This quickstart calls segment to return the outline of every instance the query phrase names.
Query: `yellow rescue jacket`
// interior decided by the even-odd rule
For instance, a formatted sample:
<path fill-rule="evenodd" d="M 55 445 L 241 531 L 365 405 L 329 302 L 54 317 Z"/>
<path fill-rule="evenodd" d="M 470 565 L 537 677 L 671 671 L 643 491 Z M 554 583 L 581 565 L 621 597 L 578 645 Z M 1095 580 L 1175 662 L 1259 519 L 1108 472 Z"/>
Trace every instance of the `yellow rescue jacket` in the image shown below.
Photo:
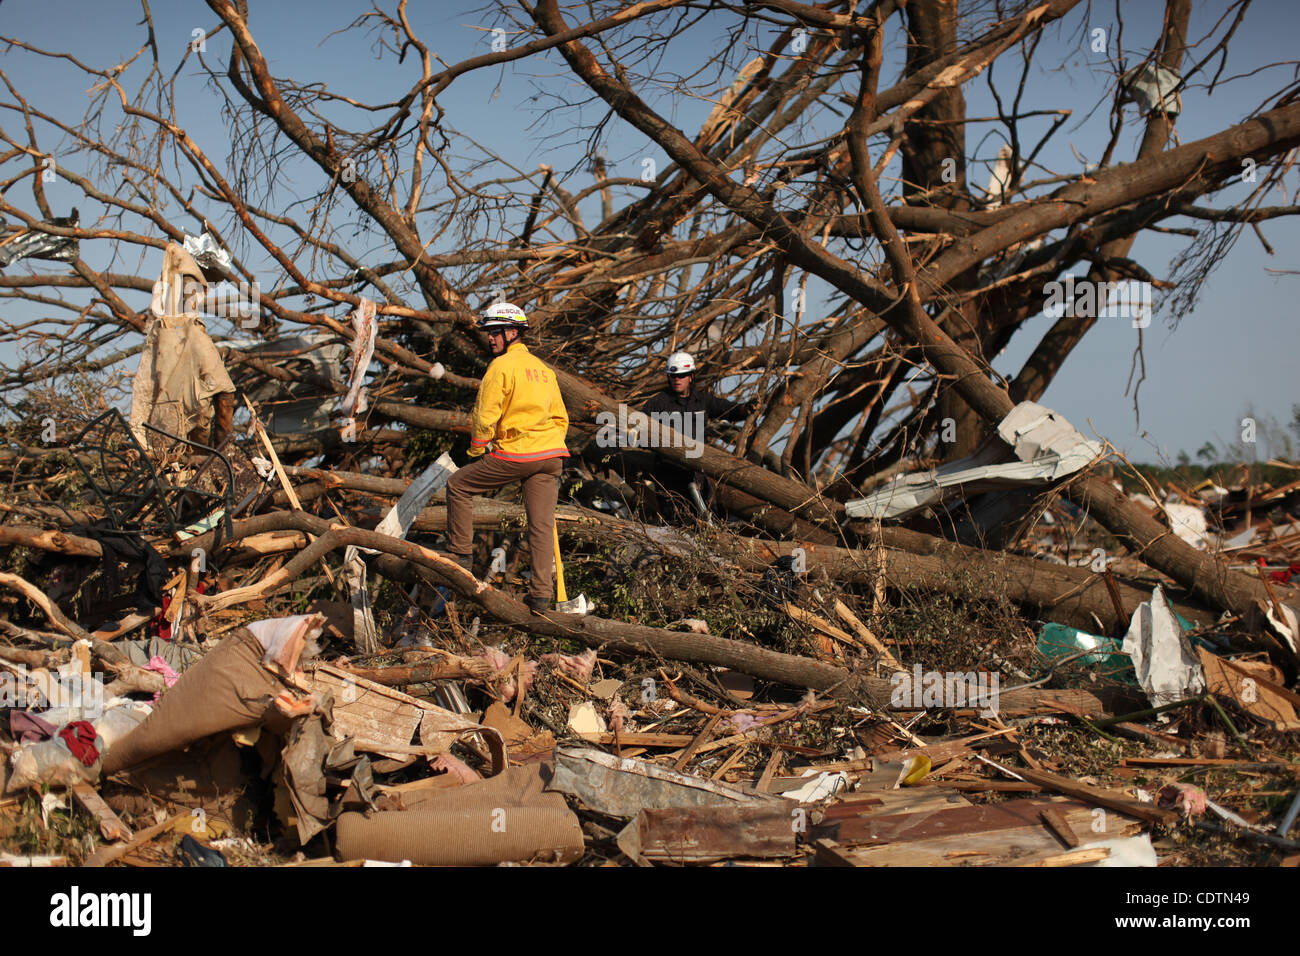
<path fill-rule="evenodd" d="M 530 461 L 569 456 L 565 443 L 568 419 L 554 371 L 529 352 L 525 345 L 517 341 L 510 344 L 506 352 L 491 362 L 483 378 L 472 415 L 470 457 L 483 455 L 489 442 L 494 442 L 493 457 L 510 461 Z"/>

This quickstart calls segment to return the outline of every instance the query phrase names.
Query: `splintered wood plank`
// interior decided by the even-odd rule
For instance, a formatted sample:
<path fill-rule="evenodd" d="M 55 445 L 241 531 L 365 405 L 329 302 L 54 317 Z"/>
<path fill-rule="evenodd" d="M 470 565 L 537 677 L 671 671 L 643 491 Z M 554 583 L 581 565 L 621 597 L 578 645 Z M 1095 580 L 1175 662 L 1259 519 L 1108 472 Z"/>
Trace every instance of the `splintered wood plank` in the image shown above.
<path fill-rule="evenodd" d="M 716 714 L 710 717 L 703 728 L 683 751 L 673 764 L 673 769 L 681 771 L 694 755 L 701 745 L 707 742 L 712 736 L 723 716 L 722 714 Z"/>
<path fill-rule="evenodd" d="M 32 856 L 11 854 L 0 850 L 0 867 L 8 868 L 55 867 L 67 867 L 73 865 L 63 855 L 38 855 Z"/>
<path fill-rule="evenodd" d="M 1030 862 L 1019 864 L 1026 867 L 1054 867 L 1073 866 L 1098 862 L 1109 857 L 1111 852 L 1110 847 L 1094 847 L 1081 849 L 1059 854 Z"/>
<path fill-rule="evenodd" d="M 1018 828 L 982 833 L 964 834 L 927 840 L 861 848 L 841 848 L 838 853 L 844 861 L 841 865 L 868 867 L 904 866 L 912 867 L 996 866 L 1032 862 L 1060 854 L 1060 843 L 1041 826 L 1024 826 Z"/>
<path fill-rule="evenodd" d="M 866 814 L 890 814 L 973 806 L 965 797 L 929 786 L 917 786 L 853 794 L 828 806 L 822 811 L 825 819 L 839 819 Z"/>
<path fill-rule="evenodd" d="M 350 868 L 364 867 L 366 860 L 337 861 L 332 857 L 322 857 L 309 859 L 301 861 L 277 864 L 278 867 L 285 868 L 313 867 Z"/>
<path fill-rule="evenodd" d="M 1249 769 L 1258 769 L 1278 767 L 1285 768 L 1291 765 L 1283 761 L 1258 761 L 1216 758 L 1122 758 L 1121 765 L 1127 767 L 1177 767 L 1210 766 L 1237 767 Z"/>
<path fill-rule="evenodd" d="M 647 732 L 625 732 L 617 735 L 617 742 L 622 746 L 682 748 L 691 744 L 693 735 Z M 605 745 L 613 745 L 616 741 L 616 735 L 609 732 L 578 734 L 580 738 L 589 742 Z"/>
<path fill-rule="evenodd" d="M 129 841 L 134 837 L 132 832 L 103 800 L 98 792 L 88 784 L 80 783 L 71 787 L 74 798 L 84 810 L 96 819 L 105 840 L 112 841 L 122 840 Z"/>
<path fill-rule="evenodd" d="M 828 811 L 814 831 L 819 836 L 825 836 L 844 846 L 867 846 L 1016 828 L 1026 826 L 1025 815 L 1007 807 L 1016 800 L 1004 804 L 956 807 L 943 804 L 897 812 L 881 812 L 836 816 Z M 1036 822 L 1037 807 L 1033 817 L 1029 822 Z"/>
<path fill-rule="evenodd" d="M 106 866 L 141 848 L 164 832 L 169 830 L 180 820 L 193 819 L 189 811 L 183 811 L 159 823 L 140 831 L 128 843 L 111 846 L 101 846 L 82 864 L 87 867 L 99 867 Z"/>
<path fill-rule="evenodd" d="M 927 867 L 1035 865 L 1057 866 L 1082 864 L 1095 861 L 1096 853 L 1082 854 L 1088 843 L 1121 835 L 1114 827 L 1106 834 L 1088 834 L 1093 840 L 1084 842 L 1082 849 L 1063 854 L 1059 839 L 1040 824 L 980 833 L 971 833 L 857 849 L 839 848 L 836 853 L 843 860 L 837 865 Z M 1131 822 L 1122 829 L 1141 830 L 1140 825 Z M 1079 825 L 1071 820 L 1072 830 L 1079 831 Z"/>
<path fill-rule="evenodd" d="M 391 758 L 399 758 L 408 754 L 423 714 L 422 708 L 409 696 L 363 678 L 322 665 L 309 672 L 313 693 L 331 692 L 334 699 L 333 717 L 335 729 L 340 735 L 352 737 L 361 742 L 361 747 Z"/>
<path fill-rule="evenodd" d="M 974 743 L 987 739 L 1004 736 L 1014 732 L 1014 728 L 1006 728 L 954 740 L 940 741 L 921 747 L 910 747 L 898 748 L 880 752 L 872 755 L 873 760 L 887 762 L 905 760 L 915 755 L 922 754 L 928 756 L 934 769 L 959 757 L 969 754 Z"/>
<path fill-rule="evenodd" d="M 850 815 L 834 815 L 830 807 L 812 832 L 814 836 L 828 838 L 843 846 L 865 847 L 940 840 L 954 841 L 951 848 L 963 848 L 962 840 L 980 835 L 1026 829 L 1041 831 L 1047 835 L 1054 851 L 1059 852 L 1060 846 L 1040 824 L 1043 810 L 1053 810 L 1062 831 L 1070 833 L 1077 844 L 1132 834 L 1141 828 L 1136 821 L 1114 814 L 1098 818 L 1091 807 L 1080 801 L 1045 798 L 1032 798 L 1007 801 L 990 805 L 945 806 L 901 812 L 880 812 Z M 1102 825 L 1095 832 L 1093 826 L 1100 819 Z"/>
<path fill-rule="evenodd" d="M 860 650 L 864 649 L 862 644 L 846 632 L 836 627 L 828 621 L 793 604 L 787 602 L 784 606 L 785 611 L 793 620 L 810 625 L 819 631 L 853 648 Z M 826 653 L 832 653 L 833 647 L 828 640 L 818 637 L 818 646 Z"/>
<path fill-rule="evenodd" d="M 1019 781 L 1006 781 L 984 780 L 973 781 L 959 780 L 936 780 L 933 785 L 961 792 L 1042 792 L 1043 788 L 1035 784 Z"/>
<path fill-rule="evenodd" d="M 1078 836 L 1073 830 L 1060 809 L 1056 807 L 1049 807 L 1041 810 L 1040 815 L 1044 823 L 1069 847 L 1078 847 L 1081 842 Z"/>
<path fill-rule="evenodd" d="M 1131 816 L 1149 823 L 1170 824 L 1175 823 L 1179 817 L 1178 811 L 1163 809 L 1148 803 L 1142 803 L 1121 793 L 1093 786 L 1050 772 L 1026 768 L 1015 771 L 1027 781 L 1040 785 L 1046 790 L 1054 791 L 1090 804 Z"/>
<path fill-rule="evenodd" d="M 839 616 L 854 629 L 861 639 L 865 641 L 881 655 L 884 662 L 897 670 L 906 670 L 903 666 L 874 634 L 843 602 L 837 599 L 834 605 L 834 609 Z"/>
<path fill-rule="evenodd" d="M 1113 725 L 1113 729 L 1128 736 L 1134 736 L 1149 742 L 1168 747 L 1174 747 L 1186 753 L 1188 742 L 1170 734 L 1160 732 L 1129 722 L 1121 722 Z"/>
<path fill-rule="evenodd" d="M 765 793 L 775 773 L 777 767 L 781 760 L 783 755 L 782 751 L 779 749 L 774 749 L 754 789 Z"/>
<path fill-rule="evenodd" d="M 1273 680 L 1264 670 L 1277 675 L 1276 669 L 1261 665 L 1250 666 L 1245 662 L 1235 661 L 1220 657 L 1220 661 L 1225 668 L 1236 673 L 1254 680 L 1256 684 L 1267 689 L 1288 701 L 1295 707 L 1300 707 L 1300 695 Z"/>
<path fill-rule="evenodd" d="M 1300 700 L 1293 692 L 1271 680 L 1267 673 L 1227 661 L 1201 648 L 1197 648 L 1204 673 L 1208 691 L 1212 694 L 1230 699 L 1239 707 L 1256 717 L 1273 725 L 1275 729 L 1285 731 L 1300 728 L 1293 700 Z"/>
<path fill-rule="evenodd" d="M 400 760 L 412 754 L 441 753 L 447 751 L 455 740 L 468 738 L 486 746 L 495 770 L 503 769 L 507 761 L 503 739 L 497 730 L 394 689 L 325 663 L 315 663 L 308 666 L 307 675 L 313 693 L 332 693 L 334 725 L 336 733 L 354 738 L 356 748 Z M 421 746 L 411 745 L 418 727 Z"/>
<path fill-rule="evenodd" d="M 257 413 L 246 395 L 243 400 L 248 409 L 255 432 L 266 450 L 273 469 L 285 493 L 287 500 L 293 511 L 303 511 L 302 506 L 268 434 L 263 426 Z M 323 556 L 319 563 L 331 586 L 336 586 L 335 577 Z M 308 534 L 307 539 L 312 542 L 316 540 L 315 536 Z"/>
<path fill-rule="evenodd" d="M 823 838 L 813 841 L 813 846 L 815 850 L 815 864 L 819 866 L 852 867 L 860 865 L 850 854 L 832 840 Z"/>
<path fill-rule="evenodd" d="M 710 780 L 719 780 L 740 761 L 749 748 L 749 744 L 741 744 L 710 776 Z"/>

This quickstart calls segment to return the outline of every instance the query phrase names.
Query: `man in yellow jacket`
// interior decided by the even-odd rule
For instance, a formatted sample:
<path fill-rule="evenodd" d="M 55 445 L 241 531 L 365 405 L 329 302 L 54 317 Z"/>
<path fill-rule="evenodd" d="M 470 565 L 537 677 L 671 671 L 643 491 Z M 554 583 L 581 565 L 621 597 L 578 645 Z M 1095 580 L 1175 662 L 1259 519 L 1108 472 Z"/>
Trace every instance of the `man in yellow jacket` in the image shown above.
<path fill-rule="evenodd" d="M 522 484 L 531 557 L 531 581 L 526 604 L 535 612 L 550 608 L 554 570 L 554 514 L 560 484 L 561 460 L 569 455 L 565 443 L 568 419 L 554 371 L 530 353 L 519 337 L 527 328 L 527 317 L 521 309 L 508 303 L 494 303 L 485 311 L 476 326 L 486 332 L 493 359 L 483 377 L 472 416 L 470 457 L 477 459 L 456 472 L 447 483 L 448 554 L 470 571 L 473 533 L 471 496 L 492 491 L 517 481 Z"/>

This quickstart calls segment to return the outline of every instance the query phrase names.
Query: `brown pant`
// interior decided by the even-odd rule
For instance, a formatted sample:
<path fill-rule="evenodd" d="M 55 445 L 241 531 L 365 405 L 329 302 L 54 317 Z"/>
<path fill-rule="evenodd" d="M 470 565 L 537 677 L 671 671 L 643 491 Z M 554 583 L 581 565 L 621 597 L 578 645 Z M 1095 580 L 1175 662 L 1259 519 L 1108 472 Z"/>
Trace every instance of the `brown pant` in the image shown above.
<path fill-rule="evenodd" d="M 472 496 L 493 491 L 518 480 L 522 484 L 531 558 L 531 580 L 529 595 L 536 597 L 552 598 L 554 567 L 554 514 L 557 501 L 563 460 L 558 457 L 529 462 L 508 461 L 485 455 L 457 471 L 448 481 L 446 492 L 448 515 L 448 551 L 457 554 L 470 554 L 473 543 L 473 525 Z"/>

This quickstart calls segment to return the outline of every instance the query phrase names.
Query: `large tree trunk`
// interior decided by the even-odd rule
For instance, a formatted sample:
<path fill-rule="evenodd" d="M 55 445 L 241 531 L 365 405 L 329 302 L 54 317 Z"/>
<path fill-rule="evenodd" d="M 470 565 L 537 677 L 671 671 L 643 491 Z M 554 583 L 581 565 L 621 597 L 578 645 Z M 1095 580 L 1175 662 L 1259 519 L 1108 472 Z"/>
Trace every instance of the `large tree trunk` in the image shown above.
<path fill-rule="evenodd" d="M 965 211 L 971 207 L 968 200 L 965 127 L 966 105 L 960 85 L 944 89 L 904 124 L 901 150 L 904 200 L 910 205 Z M 912 3 L 906 7 L 909 38 L 906 73 L 914 74 L 957 49 L 957 0 L 941 0 L 936 3 Z M 954 460 L 973 454 L 988 431 L 978 414 L 952 389 L 941 392 L 939 420 L 942 434 L 954 440 L 943 439 L 938 451 L 943 460 Z M 966 300 L 942 326 L 959 346 L 986 359 L 986 332 L 977 300 Z M 952 281 L 950 292 L 956 295 L 970 287 L 974 277 L 972 271 Z"/>
<path fill-rule="evenodd" d="M 1167 152 L 1162 164 L 1129 164 L 1098 174 L 1095 179 L 1061 189 L 1054 202 L 1033 205 L 957 244 L 916 275 L 916 284 L 933 295 L 942 292 L 942 285 L 1000 251 L 1046 231 L 1168 189 L 1185 188 L 1198 181 L 1210 184 L 1238 170 L 1240 157 L 1286 150 L 1300 140 L 1300 106 L 1299 102 L 1272 110 L 1222 133 Z M 722 201 L 739 214 L 769 229 L 770 239 L 785 248 L 791 260 L 825 279 L 869 308 L 879 303 L 882 294 L 851 264 L 834 256 L 795 227 L 789 219 L 747 187 L 732 180 L 622 82 L 607 74 L 583 44 L 569 40 L 558 47 L 573 70 L 621 116 L 653 139 Z M 1245 614 L 1268 596 L 1260 582 L 1229 570 L 1221 559 L 1195 551 L 1100 479 L 1087 476 L 1071 484 L 1066 492 L 1148 564 L 1168 574 L 1213 606 Z M 919 308 L 885 308 L 881 315 L 906 341 L 917 344 L 936 371 L 951 378 L 964 399 L 992 427 L 1015 407 L 1007 390 L 990 379 L 980 360 L 956 344 Z M 553 35 L 566 29 L 554 0 L 541 0 L 533 12 L 539 24 Z M 781 506 L 810 511 L 810 504 L 792 501 Z"/>

